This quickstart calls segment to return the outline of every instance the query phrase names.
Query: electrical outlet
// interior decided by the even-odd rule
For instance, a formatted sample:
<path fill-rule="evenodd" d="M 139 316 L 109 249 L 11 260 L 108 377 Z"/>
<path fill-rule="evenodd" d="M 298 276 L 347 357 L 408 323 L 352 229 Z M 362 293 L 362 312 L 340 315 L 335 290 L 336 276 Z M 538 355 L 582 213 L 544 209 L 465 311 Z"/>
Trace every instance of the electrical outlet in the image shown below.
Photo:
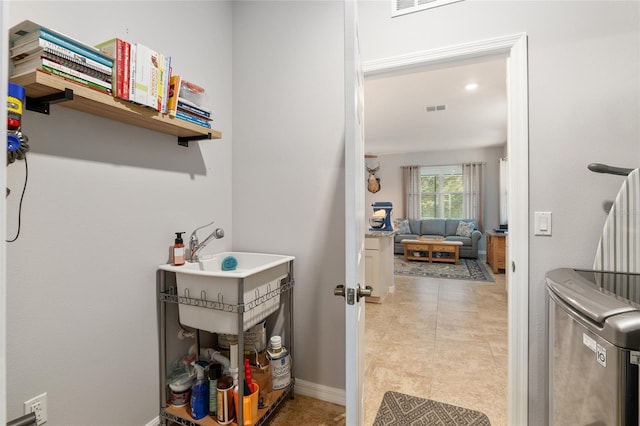
<path fill-rule="evenodd" d="M 24 414 L 28 414 L 34 412 L 36 416 L 37 425 L 39 426 L 47 422 L 47 394 L 46 392 L 24 402 Z"/>

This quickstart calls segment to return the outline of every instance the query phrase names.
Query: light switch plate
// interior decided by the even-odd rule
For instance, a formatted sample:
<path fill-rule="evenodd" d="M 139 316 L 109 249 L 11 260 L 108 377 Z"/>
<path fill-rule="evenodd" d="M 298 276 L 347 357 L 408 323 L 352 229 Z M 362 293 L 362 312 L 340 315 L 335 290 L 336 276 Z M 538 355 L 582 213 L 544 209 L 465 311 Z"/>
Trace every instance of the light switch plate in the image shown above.
<path fill-rule="evenodd" d="M 552 212 L 535 212 L 535 228 L 534 235 L 539 236 L 552 236 Z"/>

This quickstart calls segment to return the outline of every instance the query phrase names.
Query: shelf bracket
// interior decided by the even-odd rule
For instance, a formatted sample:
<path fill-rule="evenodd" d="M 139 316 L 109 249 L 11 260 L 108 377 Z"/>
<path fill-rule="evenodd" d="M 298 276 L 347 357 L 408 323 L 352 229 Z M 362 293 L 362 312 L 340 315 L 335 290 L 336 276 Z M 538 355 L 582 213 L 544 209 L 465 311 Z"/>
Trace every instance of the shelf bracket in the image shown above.
<path fill-rule="evenodd" d="M 74 96 L 73 91 L 74 90 L 66 88 L 63 92 L 53 94 L 37 98 L 27 97 L 26 108 L 28 110 L 37 112 L 49 115 L 50 111 L 50 104 L 73 100 Z"/>
<path fill-rule="evenodd" d="M 213 134 L 209 133 L 207 135 L 187 136 L 179 136 L 178 139 L 178 145 L 182 146 L 187 147 L 189 146 L 189 142 L 192 141 L 205 140 L 212 139 L 212 135 Z"/>

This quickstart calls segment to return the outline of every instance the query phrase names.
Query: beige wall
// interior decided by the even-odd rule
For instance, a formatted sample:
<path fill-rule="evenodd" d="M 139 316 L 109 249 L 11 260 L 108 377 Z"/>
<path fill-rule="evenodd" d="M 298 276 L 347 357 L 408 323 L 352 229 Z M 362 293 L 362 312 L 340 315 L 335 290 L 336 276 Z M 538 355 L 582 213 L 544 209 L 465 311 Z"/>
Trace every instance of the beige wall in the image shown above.
<path fill-rule="evenodd" d="M 186 149 L 177 145 L 177 138 L 53 105 L 51 116 L 25 112 L 22 129 L 29 136 L 31 151 L 28 155 L 29 181 L 23 202 L 21 235 L 15 243 L 7 244 L 7 417 L 11 419 L 23 414 L 23 401 L 47 391 L 49 425 L 146 425 L 158 416 L 158 354 L 156 292 L 156 265 L 166 262 L 175 231 L 189 231 L 212 220 L 227 231 L 228 238 L 214 242 L 207 250 L 218 251 L 230 248 L 233 235 L 231 207 L 231 140 L 231 4 L 223 2 L 107 2 L 13 1 L 8 3 L 10 27 L 27 18 L 90 44 L 117 36 L 147 45 L 172 55 L 174 71 L 206 88 L 215 117 L 214 126 L 223 133 L 223 140 L 196 142 Z M 24 178 L 24 162 L 17 162 L 7 168 L 7 182 L 13 193 L 7 200 L 7 234 L 13 237 L 17 224 L 18 201 Z"/>

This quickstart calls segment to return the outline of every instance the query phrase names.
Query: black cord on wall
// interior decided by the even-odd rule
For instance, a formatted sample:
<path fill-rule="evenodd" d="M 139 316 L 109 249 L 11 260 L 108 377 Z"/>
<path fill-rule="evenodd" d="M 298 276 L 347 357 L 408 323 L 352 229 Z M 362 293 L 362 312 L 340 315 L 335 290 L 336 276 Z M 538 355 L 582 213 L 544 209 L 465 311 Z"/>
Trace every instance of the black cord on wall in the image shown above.
<path fill-rule="evenodd" d="M 12 239 L 6 241 L 7 243 L 14 242 L 17 240 L 20 234 L 21 224 L 21 217 L 22 205 L 27 185 L 28 177 L 28 168 L 27 159 L 25 155 L 24 159 L 25 169 L 25 177 L 24 184 L 19 204 L 18 217 L 18 226 L 16 236 Z"/>

